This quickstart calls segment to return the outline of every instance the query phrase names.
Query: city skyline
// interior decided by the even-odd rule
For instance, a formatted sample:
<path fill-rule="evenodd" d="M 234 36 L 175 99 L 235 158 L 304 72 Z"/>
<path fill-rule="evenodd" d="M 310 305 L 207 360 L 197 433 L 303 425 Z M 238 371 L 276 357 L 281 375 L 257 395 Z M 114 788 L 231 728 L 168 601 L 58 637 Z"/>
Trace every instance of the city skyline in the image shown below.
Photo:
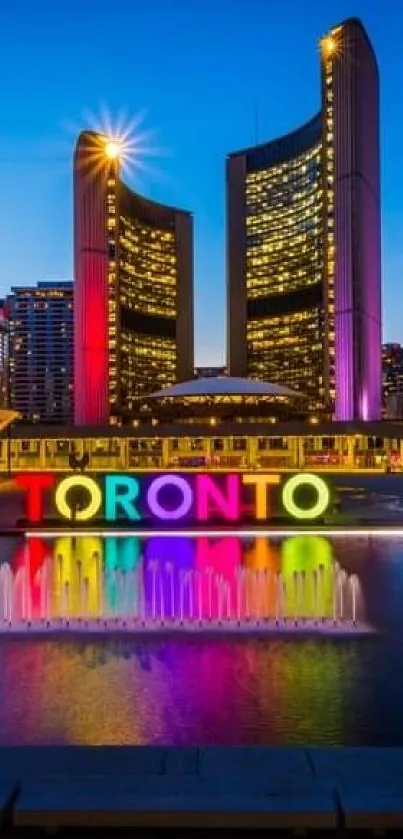
<path fill-rule="evenodd" d="M 139 8 L 136 16 L 143 28 L 138 61 L 132 64 L 133 79 L 147 50 L 152 72 L 133 87 L 126 64 L 122 74 L 100 73 L 95 64 L 101 48 L 98 41 L 79 43 L 77 61 L 68 62 L 68 54 L 50 38 L 44 42 L 21 86 L 25 62 L 30 60 L 30 26 L 22 36 L 22 67 L 11 78 L 5 96 L 11 118 L 0 142 L 0 162 L 3 184 L 0 206 L 3 234 L 10 246 L 0 262 L 3 296 L 12 285 L 29 285 L 46 279 L 67 280 L 72 278 L 71 158 L 76 135 L 60 126 L 74 123 L 76 133 L 85 126 L 84 113 L 87 108 L 99 115 L 102 97 L 114 116 L 122 103 L 128 106 L 128 117 L 149 105 L 150 112 L 142 127 L 159 127 L 158 137 L 148 142 L 172 149 L 173 155 L 147 161 L 161 171 L 126 179 L 130 187 L 152 199 L 189 209 L 195 218 L 195 276 L 196 364 L 218 364 L 225 361 L 224 303 L 225 287 L 224 256 L 224 172 L 226 155 L 235 149 L 272 139 L 304 121 L 316 108 L 318 80 L 317 53 L 320 36 L 347 16 L 361 16 L 373 42 L 380 66 L 382 117 L 382 168 L 384 341 L 401 340 L 399 308 L 396 304 L 403 261 L 399 248 L 401 174 L 398 166 L 398 124 L 402 106 L 399 100 L 397 38 L 399 7 L 387 19 L 363 2 L 329 3 L 325 11 L 315 1 L 304 11 L 298 2 L 288 4 L 288 11 L 270 10 L 270 15 L 262 1 L 244 5 L 228 19 L 221 9 L 196 1 L 190 10 L 177 3 L 153 3 L 160 13 L 156 26 L 157 51 L 150 31 L 151 17 L 147 9 Z M 67 21 L 67 4 L 50 13 L 48 33 L 57 35 L 61 25 L 76 26 L 80 3 L 68 3 L 73 20 Z M 88 2 L 83 19 L 84 30 L 107 39 L 107 22 L 91 19 L 94 4 Z M 77 66 L 85 48 L 87 57 L 87 72 L 79 87 Z M 244 45 L 243 14 L 248 7 L 251 22 L 249 44 Z M 9 41 L 17 22 L 11 8 L 5 12 Z M 34 29 L 40 19 L 27 2 L 23 4 Z M 163 61 L 171 56 L 164 78 L 170 84 L 161 89 Z M 35 84 L 40 93 L 31 105 L 30 86 Z M 168 25 L 168 43 L 160 45 L 159 36 Z M 281 79 L 275 71 L 278 59 L 283 61 Z M 288 29 L 290 4 L 295 26 Z M 215 32 L 210 34 L 209 21 L 214 14 Z M 208 57 L 202 37 L 209 33 Z M 2 60 L 12 59 L 6 44 Z M 129 15 L 129 4 L 122 2 L 119 7 Z M 23 242 L 16 245 L 21 229 L 25 232 Z M 264 39 L 265 57 L 258 55 Z M 23 203 L 19 185 L 25 183 Z M 186 34 L 193 34 L 192 50 Z M 225 26 L 232 38 L 223 38 Z M 30 126 L 24 135 L 21 122 Z M 201 14 L 208 6 L 211 16 Z M 187 73 L 182 73 L 187 58 Z M 36 10 L 45 6 L 38 1 Z"/>
<path fill-rule="evenodd" d="M 13 408 L 28 422 L 54 422 L 71 425 L 73 417 L 73 283 L 65 282 L 40 282 L 34 287 L 13 287 L 4 302 L 3 313 L 7 311 L 9 322 L 7 333 L 9 358 L 2 352 L 6 365 L 6 393 Z"/>

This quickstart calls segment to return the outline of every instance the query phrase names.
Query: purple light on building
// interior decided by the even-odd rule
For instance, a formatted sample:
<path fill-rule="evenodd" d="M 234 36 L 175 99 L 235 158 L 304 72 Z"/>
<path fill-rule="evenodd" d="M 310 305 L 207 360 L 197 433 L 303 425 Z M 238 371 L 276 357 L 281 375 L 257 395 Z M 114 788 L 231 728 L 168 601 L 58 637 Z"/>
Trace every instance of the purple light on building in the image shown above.
<path fill-rule="evenodd" d="M 379 83 L 376 59 L 371 45 L 362 24 L 356 20 L 350 20 L 334 31 L 335 49 L 331 56 L 323 56 L 325 87 L 327 61 L 331 64 L 327 88 L 330 92 L 333 122 L 335 259 L 334 293 L 335 305 L 335 358 L 336 388 L 335 413 L 338 420 L 362 419 L 367 420 L 379 419 L 381 415 L 381 269 L 379 155 Z M 325 89 L 324 98 L 325 112 L 327 105 Z"/>

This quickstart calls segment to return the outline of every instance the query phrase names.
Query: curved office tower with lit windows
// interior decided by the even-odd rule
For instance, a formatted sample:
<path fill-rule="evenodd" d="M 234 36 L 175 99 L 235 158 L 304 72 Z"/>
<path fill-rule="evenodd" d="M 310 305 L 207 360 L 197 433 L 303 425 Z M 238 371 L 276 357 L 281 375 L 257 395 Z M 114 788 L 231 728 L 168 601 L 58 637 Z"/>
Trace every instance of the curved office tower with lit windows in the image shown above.
<path fill-rule="evenodd" d="M 364 28 L 359 20 L 350 19 L 327 34 L 321 41 L 321 74 L 322 104 L 320 112 L 303 127 L 279 139 L 230 155 L 227 162 L 227 253 L 228 363 L 230 375 L 251 377 L 284 384 L 307 395 L 312 413 L 328 413 L 340 420 L 378 419 L 381 412 L 381 281 L 379 153 L 379 85 L 376 58 Z"/>
<path fill-rule="evenodd" d="M 145 199 L 129 189 L 120 178 L 120 146 L 97 133 L 83 132 L 78 138 L 74 160 L 74 252 L 75 264 L 74 309 L 75 321 L 74 384 L 75 424 L 100 425 L 130 421 L 137 399 L 176 382 L 189 379 L 193 374 L 193 239 L 191 214 Z"/>

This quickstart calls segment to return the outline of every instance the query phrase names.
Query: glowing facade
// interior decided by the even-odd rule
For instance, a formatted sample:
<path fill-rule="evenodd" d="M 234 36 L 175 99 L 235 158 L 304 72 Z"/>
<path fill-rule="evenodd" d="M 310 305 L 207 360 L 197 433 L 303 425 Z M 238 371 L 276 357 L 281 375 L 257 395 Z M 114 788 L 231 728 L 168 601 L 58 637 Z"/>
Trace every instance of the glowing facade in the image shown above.
<path fill-rule="evenodd" d="M 189 213 L 152 202 L 132 192 L 120 179 L 119 149 L 100 135 L 85 131 L 79 136 L 74 161 L 75 335 L 75 423 L 96 425 L 119 421 L 131 415 L 137 398 L 193 375 L 193 264 L 192 219 Z"/>
<path fill-rule="evenodd" d="M 13 287 L 6 301 L 6 312 L 7 320 L 2 322 L 3 338 L 8 341 L 8 354 L 6 373 L 8 384 L 9 405 L 27 421 L 71 425 L 73 410 L 73 291 L 72 282 L 61 282 L 39 282 L 36 287 Z M 8 337 L 3 331 L 8 329 Z"/>
<path fill-rule="evenodd" d="M 0 405 L 2 409 L 9 407 L 10 401 L 10 378 L 9 355 L 10 323 L 8 313 L 8 308 L 4 300 L 0 300 Z"/>
<path fill-rule="evenodd" d="M 383 407 L 386 419 L 401 419 L 403 416 L 403 347 L 398 343 L 389 343 L 382 346 L 383 393 Z"/>
<path fill-rule="evenodd" d="M 280 382 L 307 395 L 313 411 L 333 410 L 337 420 L 379 419 L 381 410 L 381 288 L 379 178 L 379 89 L 376 59 L 363 26 L 354 18 L 335 28 L 321 43 L 322 107 L 318 115 L 297 131 L 266 144 L 230 155 L 227 166 L 228 282 L 228 361 L 230 374 Z"/>

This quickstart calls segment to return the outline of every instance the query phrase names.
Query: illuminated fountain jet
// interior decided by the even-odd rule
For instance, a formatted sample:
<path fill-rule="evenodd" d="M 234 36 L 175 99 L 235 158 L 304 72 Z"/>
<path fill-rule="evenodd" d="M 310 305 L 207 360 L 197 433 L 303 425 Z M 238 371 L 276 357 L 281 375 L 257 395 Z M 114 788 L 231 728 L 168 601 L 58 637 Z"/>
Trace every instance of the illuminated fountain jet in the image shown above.
<path fill-rule="evenodd" d="M 125 631 L 138 632 L 163 630 L 192 631 L 201 630 L 283 632 L 311 632 L 336 633 L 363 630 L 359 581 L 355 575 L 348 575 L 333 559 L 331 544 L 322 536 L 299 535 L 282 540 L 269 540 L 259 536 L 245 551 L 240 539 L 202 539 L 162 537 L 146 540 L 131 537 L 63 537 L 53 542 L 27 540 L 23 561 L 14 568 L 5 562 L 0 569 L 0 625 L 4 631 Z M 42 558 L 42 564 L 32 573 L 32 552 Z"/>

